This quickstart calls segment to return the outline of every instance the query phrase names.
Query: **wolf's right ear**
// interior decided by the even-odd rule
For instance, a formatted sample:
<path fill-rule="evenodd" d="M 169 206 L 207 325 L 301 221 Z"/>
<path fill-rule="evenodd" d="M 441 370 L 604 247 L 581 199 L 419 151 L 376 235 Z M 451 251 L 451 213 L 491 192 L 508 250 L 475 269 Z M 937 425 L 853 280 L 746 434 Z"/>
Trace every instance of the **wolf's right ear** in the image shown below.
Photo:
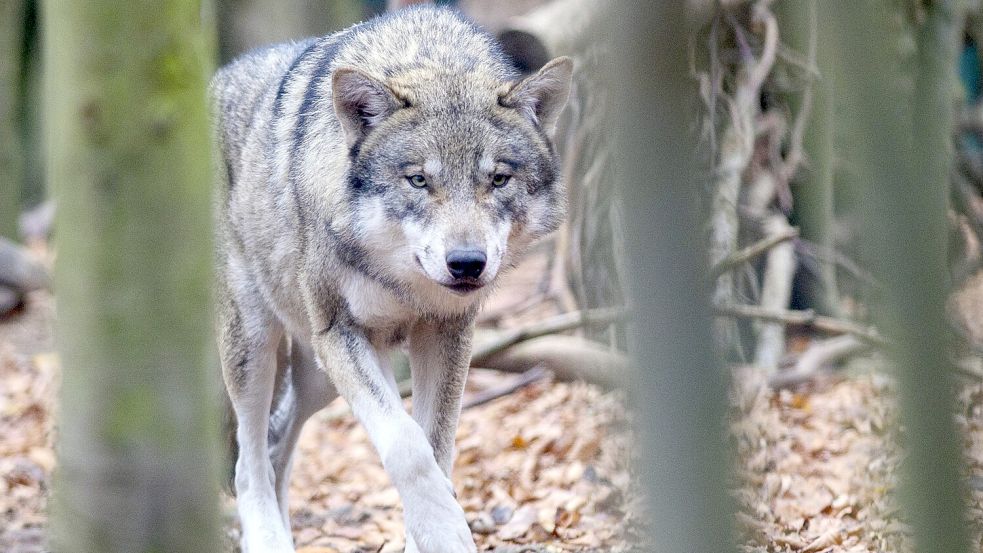
<path fill-rule="evenodd" d="M 334 109 L 343 129 L 347 146 L 351 147 L 364 137 L 368 130 L 396 111 L 402 105 L 393 92 L 382 82 L 354 68 L 339 68 L 334 72 L 332 80 L 332 90 Z"/>

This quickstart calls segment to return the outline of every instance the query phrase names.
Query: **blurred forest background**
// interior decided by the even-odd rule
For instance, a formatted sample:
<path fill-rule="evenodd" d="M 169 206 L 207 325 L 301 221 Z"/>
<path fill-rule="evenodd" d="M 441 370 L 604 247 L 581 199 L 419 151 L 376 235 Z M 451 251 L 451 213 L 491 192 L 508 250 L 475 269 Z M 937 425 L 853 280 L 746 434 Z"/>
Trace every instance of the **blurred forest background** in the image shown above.
<path fill-rule="evenodd" d="M 983 8 L 978 0 L 686 0 L 459 0 L 451 3 L 496 35 L 521 71 L 533 71 L 555 55 L 575 57 L 574 89 L 556 134 L 569 189 L 569 221 L 506 280 L 481 314 L 454 472 L 457 492 L 482 550 L 504 552 L 603 551 L 983 551 Z M 207 415 L 192 421 L 179 409 L 208 412 L 210 358 L 206 303 L 208 269 L 170 289 L 170 267 L 207 268 L 207 177 L 203 177 L 203 86 L 213 67 L 262 44 L 325 34 L 411 2 L 339 0 L 218 0 L 216 4 L 135 2 L 127 10 L 105 2 L 0 0 L 0 549 L 14 552 L 139 550 L 105 546 L 107 537 L 192 532 L 164 549 L 198 551 L 236 544 L 237 531 L 229 500 L 213 517 L 210 485 L 154 503 L 161 489 L 136 485 L 152 473 L 168 486 L 210 481 L 216 468 Z M 344 404 L 332 404 L 305 429 L 291 493 L 294 536 L 301 552 L 402 551 L 403 539 L 398 499 Z M 127 141 L 74 145 L 91 128 L 73 93 L 97 89 L 116 66 L 108 52 L 161 42 L 191 43 L 160 72 L 190 82 L 175 93 L 189 109 L 169 116 L 154 84 L 115 85 L 106 117 Z M 102 420 L 119 442 L 106 449 L 140 470 L 111 464 L 87 474 Z M 88 168 L 115 165 L 127 186 L 106 195 Z M 149 105 L 186 134 L 163 132 L 128 115 Z M 159 445 L 161 433 L 200 433 L 176 454 Z M 170 312 L 170 296 L 145 293 L 157 289 L 190 291 Z M 196 470 L 163 477 L 161 458 Z M 185 509 L 179 531 L 154 518 Z M 190 368 L 186 378 L 158 379 L 162 368 Z M 48 523 L 51 486 L 64 498 Z M 196 167 L 171 180 L 170 162 Z M 102 492 L 83 484 L 116 474 Z M 59 345 L 52 340 L 56 293 L 57 288 Z"/>

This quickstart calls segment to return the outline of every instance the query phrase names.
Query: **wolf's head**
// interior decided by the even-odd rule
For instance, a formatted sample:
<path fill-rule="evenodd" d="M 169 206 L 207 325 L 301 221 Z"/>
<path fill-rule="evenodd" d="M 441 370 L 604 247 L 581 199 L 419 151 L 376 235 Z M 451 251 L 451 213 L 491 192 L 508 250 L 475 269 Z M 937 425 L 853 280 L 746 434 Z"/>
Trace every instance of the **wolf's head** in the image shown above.
<path fill-rule="evenodd" d="M 500 83 L 480 73 L 447 72 L 436 68 L 423 68 L 380 79 L 353 68 L 335 69 L 332 82 L 334 107 L 349 149 L 348 195 L 357 239 L 363 251 L 384 263 L 391 276 L 418 289 L 466 297 L 493 282 L 502 269 L 515 263 L 522 251 L 536 239 L 556 229 L 563 218 L 565 197 L 551 135 L 569 92 L 573 61 L 558 57 L 526 79 Z"/>

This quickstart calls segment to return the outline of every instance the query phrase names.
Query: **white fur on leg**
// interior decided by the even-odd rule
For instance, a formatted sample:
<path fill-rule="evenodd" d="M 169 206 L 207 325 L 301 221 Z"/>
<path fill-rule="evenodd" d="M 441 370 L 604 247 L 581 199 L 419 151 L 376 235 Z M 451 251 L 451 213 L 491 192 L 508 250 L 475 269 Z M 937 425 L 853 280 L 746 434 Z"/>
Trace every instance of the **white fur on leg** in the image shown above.
<path fill-rule="evenodd" d="M 423 553 L 475 553 L 477 549 L 465 518 L 463 510 L 455 499 L 449 480 L 437 464 L 432 449 L 422 429 L 406 412 L 401 410 L 384 416 L 375 409 L 360 409 L 357 404 L 354 411 L 363 415 L 360 419 L 383 461 L 385 469 L 399 492 L 403 502 L 408 540 L 407 551 Z M 374 399 L 366 398 L 365 404 L 369 406 Z"/>
<path fill-rule="evenodd" d="M 274 489 L 275 481 L 274 470 L 269 458 L 247 461 L 244 448 L 236 465 L 236 479 L 237 503 L 242 531 L 242 543 L 243 553 L 293 553 L 293 543 L 289 530 L 285 527 Z M 241 431 L 240 444 L 244 443 Z"/>
<path fill-rule="evenodd" d="M 251 367 L 255 370 L 248 395 L 243 392 L 232 399 L 238 421 L 237 436 L 239 447 L 239 457 L 237 461 L 235 482 L 238 508 L 242 530 L 242 547 L 244 553 L 293 553 L 294 549 L 289 527 L 285 524 L 276 495 L 276 475 L 269 453 L 268 439 L 270 408 L 273 392 L 273 378 L 262 379 L 258 371 L 266 370 L 273 371 L 275 344 L 270 350 L 256 356 Z"/>

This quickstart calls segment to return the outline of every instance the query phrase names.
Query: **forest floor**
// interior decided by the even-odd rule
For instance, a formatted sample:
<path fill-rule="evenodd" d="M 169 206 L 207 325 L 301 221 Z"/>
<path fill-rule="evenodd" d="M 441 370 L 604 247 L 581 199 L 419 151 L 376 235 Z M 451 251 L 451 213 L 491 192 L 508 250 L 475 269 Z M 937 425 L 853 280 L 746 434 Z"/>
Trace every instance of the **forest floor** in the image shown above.
<path fill-rule="evenodd" d="M 900 453 L 895 444 L 904 434 L 895 421 L 895 386 L 876 361 L 869 360 L 793 390 L 775 390 L 754 384 L 763 377 L 750 369 L 735 370 L 731 431 L 738 462 L 733 493 L 739 506 L 738 523 L 746 552 L 907 552 L 907 533 L 893 496 Z M 622 394 L 583 384 L 544 380 L 487 404 L 464 411 L 458 436 L 454 483 L 481 550 L 508 553 L 586 551 L 595 552 L 658 551 L 634 546 L 644 518 L 629 472 L 632 444 Z M 45 552 L 46 508 L 55 458 L 52 448 L 59 369 L 51 338 L 53 300 L 43 292 L 32 295 L 24 309 L 0 322 L 0 552 L 21 553 Z M 399 501 L 364 433 L 338 401 L 314 417 L 303 432 L 293 473 L 291 507 L 294 536 L 300 553 L 399 552 L 404 546 Z M 972 495 L 969 501 L 977 548 L 983 518 L 983 383 L 963 384 L 958 422 L 965 432 L 965 449 Z M 476 370 L 469 380 L 469 393 L 500 385 L 516 376 Z M 230 551 L 238 533 L 232 499 L 226 499 L 224 512 Z"/>

